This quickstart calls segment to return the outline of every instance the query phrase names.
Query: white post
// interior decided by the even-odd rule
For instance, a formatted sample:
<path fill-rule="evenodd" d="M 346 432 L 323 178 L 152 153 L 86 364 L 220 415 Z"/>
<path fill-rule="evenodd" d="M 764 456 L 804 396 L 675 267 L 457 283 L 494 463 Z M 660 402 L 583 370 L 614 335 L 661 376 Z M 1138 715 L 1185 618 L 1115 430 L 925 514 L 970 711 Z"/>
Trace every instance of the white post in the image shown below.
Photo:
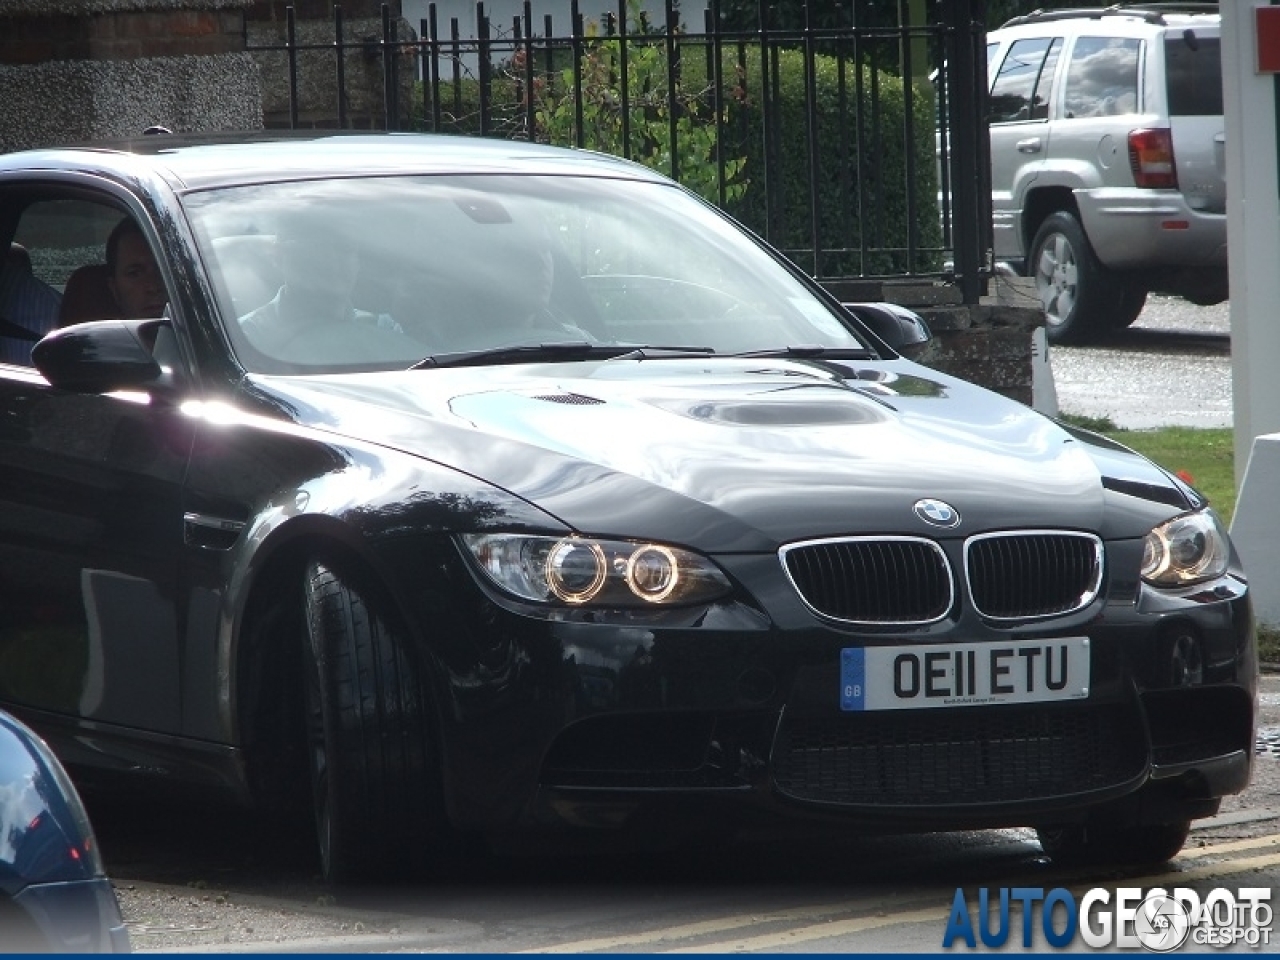
<path fill-rule="evenodd" d="M 1237 485 L 1242 483 L 1255 437 L 1280 431 L 1280 257 L 1280 178 L 1277 165 L 1276 74 L 1258 73 L 1255 7 L 1268 4 L 1234 0 L 1221 4 L 1230 288 L 1230 311 L 1233 387 L 1235 473 Z M 1280 480 L 1277 476 L 1275 491 L 1280 494 Z"/>
<path fill-rule="evenodd" d="M 1259 40 L 1256 9 L 1269 4 L 1248 0 L 1233 0 L 1221 4 L 1227 187 L 1235 473 L 1240 494 L 1232 522 L 1232 534 L 1249 578 L 1255 613 L 1260 624 L 1280 625 L 1280 332 L 1280 172 L 1277 164 L 1277 73 L 1259 72 Z"/>

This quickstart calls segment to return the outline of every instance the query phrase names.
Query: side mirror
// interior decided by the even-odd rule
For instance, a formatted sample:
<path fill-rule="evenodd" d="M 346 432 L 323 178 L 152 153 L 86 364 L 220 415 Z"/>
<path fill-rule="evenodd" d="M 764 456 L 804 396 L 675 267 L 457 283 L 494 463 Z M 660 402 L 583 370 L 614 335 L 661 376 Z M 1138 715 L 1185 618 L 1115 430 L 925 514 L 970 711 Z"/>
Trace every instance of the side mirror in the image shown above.
<path fill-rule="evenodd" d="M 168 322 L 163 319 L 128 320 L 112 319 L 77 324 L 53 331 L 32 347 L 32 361 L 41 374 L 54 386 L 67 391 L 83 393 L 101 393 L 153 384 L 161 378 L 163 371 L 151 352 L 158 333 Z"/>
<path fill-rule="evenodd" d="M 923 354 L 933 337 L 926 322 L 917 313 L 897 304 L 886 302 L 859 302 L 842 304 L 845 308 L 895 351 L 911 360 Z"/>

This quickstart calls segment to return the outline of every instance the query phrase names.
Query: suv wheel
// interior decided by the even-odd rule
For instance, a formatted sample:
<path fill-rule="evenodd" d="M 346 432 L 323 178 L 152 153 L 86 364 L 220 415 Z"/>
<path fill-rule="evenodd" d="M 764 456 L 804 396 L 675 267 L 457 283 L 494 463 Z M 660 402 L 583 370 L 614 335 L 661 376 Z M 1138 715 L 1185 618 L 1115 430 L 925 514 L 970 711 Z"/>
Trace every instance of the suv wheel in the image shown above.
<path fill-rule="evenodd" d="M 1078 220 L 1071 213 L 1059 211 L 1046 218 L 1035 234 L 1028 263 L 1028 273 L 1033 279 L 1046 315 L 1046 334 L 1051 343 L 1079 344 L 1115 328 L 1123 295 L 1121 287 L 1097 260 Z"/>
<path fill-rule="evenodd" d="M 1143 285 L 1132 283 L 1121 284 L 1118 303 L 1112 317 L 1112 329 L 1117 331 L 1125 329 L 1132 325 L 1141 314 L 1145 306 L 1148 295 L 1147 289 Z"/>

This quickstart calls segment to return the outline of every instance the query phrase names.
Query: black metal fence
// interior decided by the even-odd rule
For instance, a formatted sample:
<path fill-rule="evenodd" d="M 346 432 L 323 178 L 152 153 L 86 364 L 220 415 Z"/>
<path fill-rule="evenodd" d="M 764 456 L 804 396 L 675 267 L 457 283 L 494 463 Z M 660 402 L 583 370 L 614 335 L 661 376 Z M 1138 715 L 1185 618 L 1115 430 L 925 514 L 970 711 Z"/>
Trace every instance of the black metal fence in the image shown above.
<path fill-rule="evenodd" d="M 521 12 L 499 24 L 476 2 L 474 23 L 464 28 L 456 17 L 442 24 L 435 2 L 416 29 L 384 8 L 374 31 L 353 29 L 336 6 L 331 21 L 298 23 L 289 7 L 284 22 L 249 37 L 269 90 L 273 84 L 287 91 L 287 111 L 268 112 L 268 125 L 434 131 L 533 140 L 603 150 L 659 169 L 724 208 L 824 282 L 908 278 L 950 281 L 968 304 L 977 301 L 990 270 L 990 202 L 987 139 L 979 108 L 986 96 L 982 0 L 854 0 L 823 6 L 809 0 L 785 17 L 763 0 L 750 15 L 730 0 L 715 0 L 695 14 L 675 1 L 616 0 L 616 7 L 588 17 L 574 0 L 560 23 L 525 0 Z"/>

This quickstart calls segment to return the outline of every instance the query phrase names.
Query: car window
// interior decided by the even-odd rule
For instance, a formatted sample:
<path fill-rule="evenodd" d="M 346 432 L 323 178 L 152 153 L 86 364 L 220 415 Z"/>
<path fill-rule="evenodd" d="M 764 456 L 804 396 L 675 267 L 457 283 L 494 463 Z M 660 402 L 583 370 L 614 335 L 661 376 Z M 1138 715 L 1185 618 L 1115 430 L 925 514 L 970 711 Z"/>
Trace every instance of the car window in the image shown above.
<path fill-rule="evenodd" d="M 1138 81 L 1142 41 L 1132 38 L 1083 36 L 1077 39 L 1069 57 L 1064 95 L 1064 117 L 1071 118 L 1125 115 L 1139 112 Z"/>
<path fill-rule="evenodd" d="M 1165 41 L 1166 79 L 1170 115 L 1175 116 L 1220 116 L 1224 112 L 1220 42 L 1218 37 L 1202 37 L 1189 30 L 1182 34 L 1168 36 Z"/>
<path fill-rule="evenodd" d="M 1054 79 L 1063 47 L 1063 41 L 1059 38 L 1054 40 L 1048 51 L 1032 98 L 1031 119 L 1047 119 L 1051 113 Z"/>
<path fill-rule="evenodd" d="M 1052 78 L 1052 69 L 1045 70 L 1047 54 L 1061 42 L 1050 38 L 1033 38 L 1018 41 L 1012 44 L 993 83 L 989 100 L 988 119 L 990 123 L 1017 122 L 1046 116 L 1047 102 L 1045 98 Z M 1042 74 L 1045 79 L 1041 85 Z"/>
<path fill-rule="evenodd" d="M 37 199 L 14 198 L 18 214 L 13 239 L 0 266 L 0 316 L 20 329 L 7 327 L 0 339 L 0 360 L 29 366 L 32 341 L 19 335 L 26 330 L 38 337 L 61 325 L 87 319 L 99 319 L 117 312 L 105 271 L 107 238 L 126 214 L 114 204 L 75 197 L 45 195 Z"/>
<path fill-rule="evenodd" d="M 231 339 L 246 366 L 265 373 L 408 366 L 427 356 L 552 341 L 702 347 L 725 353 L 809 344 L 836 348 L 864 348 L 842 321 L 806 284 L 712 208 L 668 185 L 575 177 L 424 176 L 392 177 L 258 185 L 192 194 L 185 203 Z"/>
<path fill-rule="evenodd" d="M 103 261 L 106 238 L 123 214 L 116 206 L 75 198 L 53 198 L 34 202 L 24 207 L 18 222 L 14 240 L 22 244 L 30 255 L 34 275 L 43 281 L 62 289 L 75 268 L 85 263 Z"/>

